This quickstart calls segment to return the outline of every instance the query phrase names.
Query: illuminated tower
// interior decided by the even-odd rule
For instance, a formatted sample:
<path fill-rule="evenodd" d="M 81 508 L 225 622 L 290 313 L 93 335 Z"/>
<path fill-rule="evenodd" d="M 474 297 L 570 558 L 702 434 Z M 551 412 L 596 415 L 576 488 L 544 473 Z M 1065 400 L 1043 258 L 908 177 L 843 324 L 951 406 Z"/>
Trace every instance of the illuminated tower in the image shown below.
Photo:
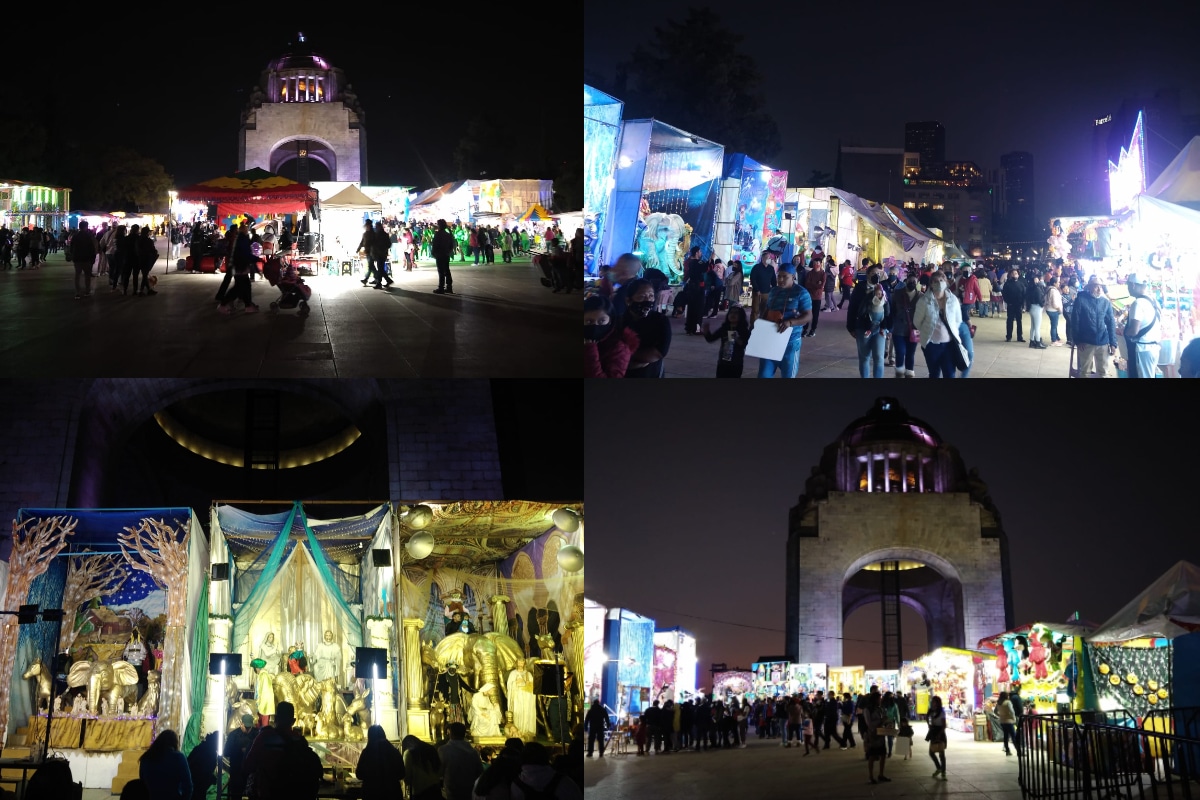
<path fill-rule="evenodd" d="M 268 64 L 244 109 L 239 136 L 239 169 L 261 168 L 306 182 L 318 180 L 367 182 L 367 158 L 364 113 L 350 84 L 346 83 L 342 70 L 330 65 L 323 56 L 310 49 L 302 32 L 288 52 Z"/>

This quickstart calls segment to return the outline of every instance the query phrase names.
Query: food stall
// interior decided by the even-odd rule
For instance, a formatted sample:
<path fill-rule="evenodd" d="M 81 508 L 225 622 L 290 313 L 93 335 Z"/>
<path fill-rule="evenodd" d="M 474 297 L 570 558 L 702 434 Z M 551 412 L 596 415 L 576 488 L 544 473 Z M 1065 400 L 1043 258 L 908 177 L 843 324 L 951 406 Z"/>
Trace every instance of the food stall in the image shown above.
<path fill-rule="evenodd" d="M 942 647 L 911 662 L 905 662 L 900 673 L 900 683 L 909 698 L 911 708 L 919 716 L 927 714 L 931 697 L 935 695 L 941 698 L 946 714 L 948 728 L 966 733 L 973 733 L 975 711 L 982 708 L 985 700 L 992 695 L 996 681 L 996 656 L 990 653 L 947 647 Z"/>
<path fill-rule="evenodd" d="M 857 694 L 865 692 L 867 688 L 864 666 L 840 666 L 831 668 L 829 672 L 829 690 L 836 692 L 839 696 L 847 692 Z"/>
<path fill-rule="evenodd" d="M 790 664 L 788 672 L 788 690 L 790 694 L 804 693 L 810 695 L 818 691 L 827 691 L 829 686 L 828 675 L 828 665 L 823 663 L 804 663 L 802 664 Z"/>
<path fill-rule="evenodd" d="M 1027 713 L 1057 713 L 1094 708 L 1094 690 L 1083 654 L 1083 638 L 1092 632 L 1092 627 L 1075 623 L 1039 623 L 1024 625 L 979 641 L 978 650 L 994 652 L 996 657 L 996 692 L 1011 690 L 1018 686 Z"/>

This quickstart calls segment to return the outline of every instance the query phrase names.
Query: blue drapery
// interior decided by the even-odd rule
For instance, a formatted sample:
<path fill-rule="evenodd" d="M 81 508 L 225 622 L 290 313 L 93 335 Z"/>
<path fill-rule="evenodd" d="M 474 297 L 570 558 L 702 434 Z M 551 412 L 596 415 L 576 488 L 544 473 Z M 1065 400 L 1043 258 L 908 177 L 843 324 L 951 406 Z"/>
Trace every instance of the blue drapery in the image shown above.
<path fill-rule="evenodd" d="M 352 611 L 344 598 L 322 549 L 301 508 L 300 513 L 303 521 L 309 549 L 328 596 L 334 600 L 335 610 L 351 647 L 362 647 L 362 623 L 358 616 Z"/>
<path fill-rule="evenodd" d="M 267 596 L 269 584 L 276 576 L 283 559 L 284 551 L 288 543 L 292 525 L 299 507 L 297 502 L 288 513 L 274 542 L 271 546 L 267 563 L 247 598 L 233 615 L 234 623 L 232 646 L 237 647 L 247 637 L 251 625 Z M 220 522 L 224 530 L 224 519 Z"/>
<path fill-rule="evenodd" d="M 44 621 L 39 617 L 38 623 L 20 626 L 13 672 L 11 677 L 9 726 L 11 732 L 26 724 L 33 710 L 31 681 L 20 677 L 33 660 L 40 657 L 45 665 L 52 665 L 57 646 L 61 623 Z M 43 609 L 60 607 L 65 588 L 67 569 L 67 559 L 53 559 L 46 571 L 33 580 L 25 603 L 37 605 Z"/>

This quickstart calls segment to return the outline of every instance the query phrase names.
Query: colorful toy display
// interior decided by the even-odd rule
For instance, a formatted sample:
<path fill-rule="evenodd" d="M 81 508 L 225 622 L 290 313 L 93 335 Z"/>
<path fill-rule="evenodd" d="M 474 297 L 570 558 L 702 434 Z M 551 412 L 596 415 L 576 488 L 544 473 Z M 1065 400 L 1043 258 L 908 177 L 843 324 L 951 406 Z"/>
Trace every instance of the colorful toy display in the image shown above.
<path fill-rule="evenodd" d="M 996 654 L 996 691 L 1009 691 L 1018 687 L 1026 707 L 1041 713 L 1054 713 L 1066 704 L 1075 710 L 1085 707 L 1081 670 L 1085 668 L 1081 662 L 1082 638 L 1091 632 L 1091 627 L 1070 623 L 1033 623 L 981 640 L 978 648 Z"/>

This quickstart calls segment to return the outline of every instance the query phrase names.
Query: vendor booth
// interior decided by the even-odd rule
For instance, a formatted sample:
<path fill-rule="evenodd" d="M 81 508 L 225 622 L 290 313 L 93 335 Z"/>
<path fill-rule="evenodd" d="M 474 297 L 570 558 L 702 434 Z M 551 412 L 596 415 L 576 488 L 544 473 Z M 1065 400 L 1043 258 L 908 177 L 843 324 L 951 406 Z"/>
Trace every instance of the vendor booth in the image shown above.
<path fill-rule="evenodd" d="M 379 217 L 382 211 L 382 204 L 369 197 L 353 183 L 322 202 L 322 232 L 324 243 L 325 271 L 329 274 L 364 274 L 366 269 L 365 261 L 358 256 L 357 250 L 363 234 L 365 223 Z"/>
<path fill-rule="evenodd" d="M 604 650 L 604 638 L 605 618 L 608 609 L 595 601 L 585 598 L 584 603 L 584 626 L 585 658 L 583 682 L 585 703 L 588 707 L 595 700 L 600 700 L 603 674 L 607 656 Z"/>
<path fill-rule="evenodd" d="M 837 666 L 829 669 L 829 689 L 840 696 L 848 692 L 855 695 L 867 692 L 867 686 L 865 682 L 865 666 Z"/>
<path fill-rule="evenodd" d="M 756 697 L 771 697 L 789 694 L 789 671 L 790 663 L 785 661 L 772 661 L 770 662 L 756 662 L 751 664 L 751 670 L 754 676 L 753 681 L 753 691 Z"/>
<path fill-rule="evenodd" d="M 412 194 L 409 204 L 409 218 L 414 221 L 433 223 L 442 218 L 451 224 L 457 222 L 469 222 L 475 206 L 477 191 L 480 181 L 465 180 L 453 182 Z"/>
<path fill-rule="evenodd" d="M 1173 643 L 1176 639 L 1193 636 L 1200 628 L 1200 567 L 1181 560 L 1086 638 L 1086 649 L 1096 687 L 1099 707 L 1104 710 L 1123 708 L 1142 720 L 1157 709 L 1184 706 L 1175 695 L 1175 680 L 1200 674 L 1197 649 L 1189 645 L 1184 647 L 1184 663 L 1174 660 Z"/>
<path fill-rule="evenodd" d="M 722 172 L 724 147 L 654 119 L 624 121 L 602 247 L 606 259 L 614 260 L 625 252 L 638 253 L 646 267 L 658 268 L 675 283 L 681 279 L 683 260 L 692 246 L 700 246 L 703 257 L 711 257 L 719 180 Z"/>
<path fill-rule="evenodd" d="M 114 510 L 78 509 L 21 509 L 15 521 L 4 608 L 36 605 L 40 610 L 63 609 L 62 622 L 41 619 L 20 626 L 16 617 L 7 617 L 0 640 L 0 666 L 8 677 L 0 683 L 0 729 L 5 734 L 5 756 L 18 756 L 22 747 L 40 757 L 49 726 L 49 747 L 70 759 L 74 776 L 88 788 L 111 788 L 124 752 L 142 750 L 159 730 L 171 729 L 180 733 L 181 746 L 189 750 L 199 741 L 199 710 L 203 703 L 207 665 L 206 630 L 196 622 L 207 602 L 206 574 L 208 565 L 204 533 L 190 508 L 150 508 Z"/>
<path fill-rule="evenodd" d="M 585 229 L 585 270 L 588 275 L 597 275 L 598 259 L 606 259 L 610 262 L 616 257 L 603 254 L 600 248 L 611 193 L 621 130 L 621 120 L 624 106 L 623 102 L 585 84 L 584 89 L 584 199 Z"/>
<path fill-rule="evenodd" d="M 713 689 L 712 694 L 714 699 L 728 702 L 733 699 L 740 700 L 754 694 L 755 672 L 743 670 L 720 670 L 713 673 Z"/>
<path fill-rule="evenodd" d="M 1060 713 L 1095 708 L 1094 688 L 1083 650 L 1083 638 L 1092 632 L 1091 626 L 1068 623 L 1033 623 L 980 640 L 978 650 L 995 652 L 996 658 L 996 691 L 1009 691 L 1018 686 L 1027 713 Z"/>
<path fill-rule="evenodd" d="M 787 170 L 774 170 L 741 153 L 727 153 L 724 159 L 712 256 L 728 263 L 738 259 L 744 264 L 748 275 L 749 266 L 757 262 L 760 255 L 775 232 L 782 229 L 787 188 Z"/>
<path fill-rule="evenodd" d="M 802 664 L 790 664 L 788 674 L 788 694 L 804 693 L 812 696 L 816 691 L 828 691 L 828 665 L 819 663 L 806 663 Z"/>
<path fill-rule="evenodd" d="M 603 688 L 603 704 L 616 712 L 619 719 L 639 715 L 652 704 L 653 665 L 654 651 L 654 620 L 626 609 L 610 608 L 607 613 L 604 650 L 608 655 L 605 665 Z"/>
<path fill-rule="evenodd" d="M 297 248 L 301 255 L 313 257 L 309 259 L 315 266 L 316 254 L 320 249 L 320 235 L 311 231 L 310 217 L 319 223 L 320 217 L 317 191 L 306 184 L 301 184 L 259 168 L 252 169 L 204 181 L 179 190 L 177 196 L 179 201 L 216 205 L 218 220 L 222 225 L 244 215 L 258 222 L 265 217 L 281 218 L 293 215 L 306 215 L 297 226 L 302 231 Z M 199 268 L 188 262 L 186 270 L 208 272 L 215 271 L 215 260 L 205 255 Z"/>
<path fill-rule="evenodd" d="M 930 698 L 935 695 L 941 698 L 946 714 L 948 728 L 972 734 L 977 709 L 983 710 L 984 703 L 995 691 L 996 676 L 996 656 L 988 653 L 949 647 L 942 647 L 911 662 L 905 662 L 901 669 L 900 684 L 909 699 L 909 708 L 919 716 L 928 712 Z"/>
<path fill-rule="evenodd" d="M 680 628 L 675 628 L 656 630 L 654 637 L 655 646 L 654 681 L 657 694 L 661 700 L 671 699 L 678 703 L 694 698 L 697 690 L 697 673 L 696 640 L 694 636 Z"/>
<path fill-rule="evenodd" d="M 864 678 L 868 691 L 872 685 L 878 687 L 880 693 L 895 692 L 899 689 L 899 670 L 866 670 Z"/>

